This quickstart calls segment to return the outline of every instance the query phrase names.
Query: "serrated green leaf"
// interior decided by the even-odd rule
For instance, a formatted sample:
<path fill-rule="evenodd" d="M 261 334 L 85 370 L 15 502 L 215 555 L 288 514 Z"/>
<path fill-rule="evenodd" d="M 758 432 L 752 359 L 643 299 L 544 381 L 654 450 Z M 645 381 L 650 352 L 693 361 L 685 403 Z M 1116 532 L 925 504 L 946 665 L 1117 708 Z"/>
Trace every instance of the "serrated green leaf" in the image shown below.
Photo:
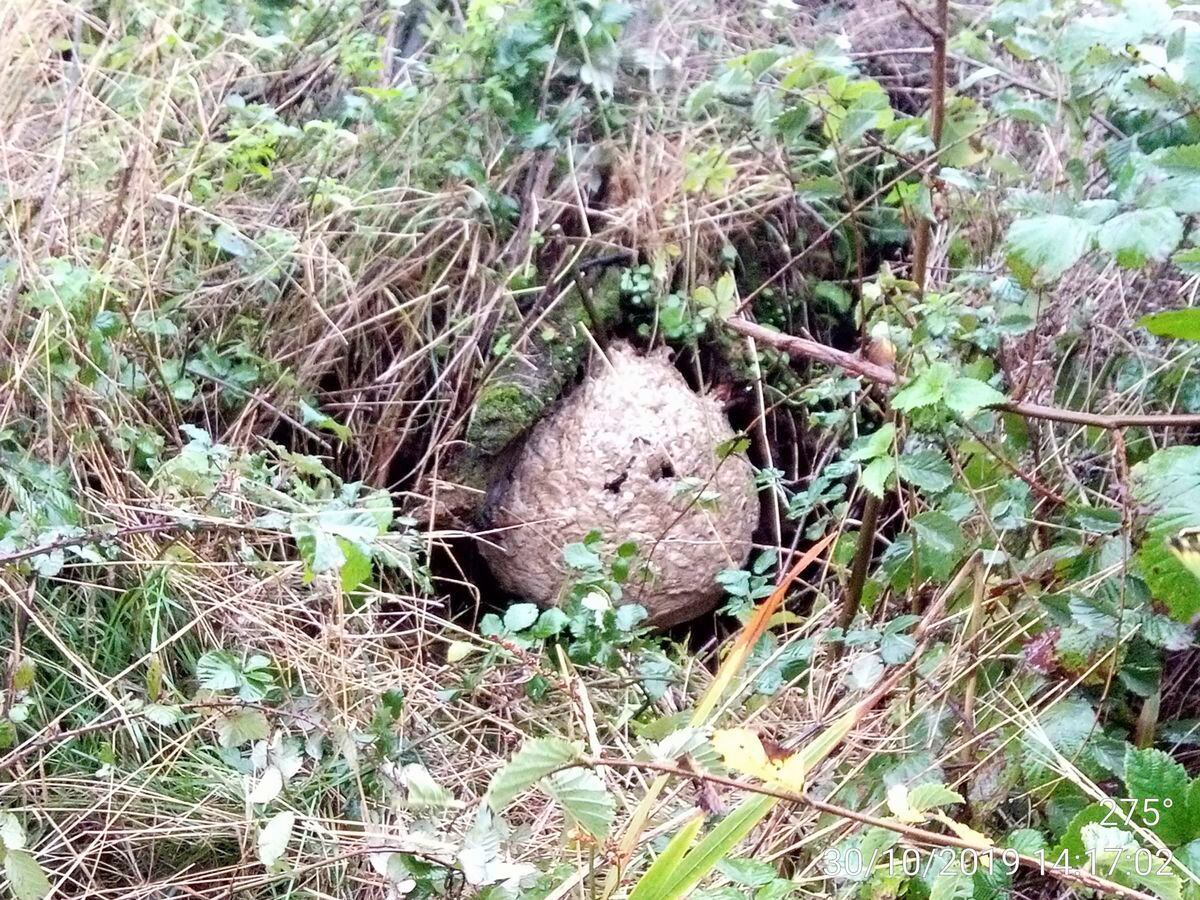
<path fill-rule="evenodd" d="M 861 480 L 863 487 L 874 496 L 882 499 L 887 480 L 895 468 L 895 460 L 889 457 L 881 457 L 871 461 L 863 470 Z"/>
<path fill-rule="evenodd" d="M 349 443 L 352 437 L 350 428 L 338 422 L 332 417 L 318 409 L 306 401 L 301 400 L 299 404 L 303 425 L 310 425 L 333 434 L 344 443 Z"/>
<path fill-rule="evenodd" d="M 1098 242 L 1101 249 L 1114 254 L 1121 265 L 1131 268 L 1137 268 L 1149 261 L 1165 261 L 1178 245 L 1183 235 L 1182 223 L 1176 213 L 1164 206 L 1130 211 L 1117 216 L 1101 225 L 1098 234 Z"/>
<path fill-rule="evenodd" d="M 964 801 L 961 795 L 942 784 L 934 783 L 924 783 L 909 790 L 908 799 L 909 806 L 917 812 L 923 812 L 943 806 L 960 804 Z"/>
<path fill-rule="evenodd" d="M 1007 399 L 1002 393 L 980 380 L 964 376 L 960 376 L 953 379 L 947 386 L 945 394 L 945 405 L 965 417 L 970 417 L 983 408 L 1005 403 Z"/>
<path fill-rule="evenodd" d="M 486 799 L 493 810 L 500 813 L 520 794 L 534 785 L 542 778 L 580 759 L 583 749 L 577 744 L 556 738 L 548 737 L 526 742 L 519 752 L 493 777 L 489 785 Z"/>
<path fill-rule="evenodd" d="M 1096 228 L 1086 221 L 1065 215 L 1050 214 L 1014 221 L 1006 234 L 1006 243 L 1010 254 L 1027 269 L 1035 281 L 1045 283 L 1056 281 L 1091 248 L 1095 239 Z"/>
<path fill-rule="evenodd" d="M 896 432 L 894 423 L 888 422 L 864 439 L 860 445 L 856 447 L 847 454 L 847 459 L 859 461 L 867 461 L 883 456 L 890 456 Z"/>
<path fill-rule="evenodd" d="M 1147 525 L 1146 534 L 1137 552 L 1139 567 L 1153 597 L 1167 607 L 1173 617 L 1182 622 L 1191 622 L 1200 612 L 1200 573 L 1194 573 L 1170 551 L 1167 541 L 1181 529 L 1200 527 L 1200 447 L 1180 445 L 1158 451 L 1131 469 L 1132 491 L 1134 499 L 1154 513 Z"/>
<path fill-rule="evenodd" d="M 222 747 L 237 747 L 249 741 L 264 740 L 269 736 L 270 725 L 264 713 L 259 710 L 244 709 L 246 710 L 232 710 L 220 717 L 218 721 L 218 732 L 219 742 Z"/>
<path fill-rule="evenodd" d="M 944 579 L 951 573 L 963 554 L 965 547 L 963 532 L 959 525 L 945 513 L 937 510 L 931 510 L 914 517 L 912 521 L 912 530 L 916 538 L 916 548 L 922 568 L 930 573 L 935 579 Z"/>
<path fill-rule="evenodd" d="M 1142 802 L 1138 810 L 1142 822 L 1170 846 L 1178 846 L 1200 835 L 1200 823 L 1192 823 L 1188 802 L 1191 780 L 1183 766 L 1166 753 L 1153 748 L 1135 749 L 1131 747 L 1127 750 L 1125 758 L 1125 779 L 1128 796 Z"/>
<path fill-rule="evenodd" d="M 1200 308 L 1186 308 L 1188 309 L 1169 310 L 1143 316 L 1137 321 L 1138 326 L 1146 329 L 1155 336 L 1189 340 L 1200 340 Z"/>
<path fill-rule="evenodd" d="M 952 863 L 936 876 L 930 889 L 930 900 L 964 900 L 973 896 L 974 888 L 974 880 L 972 876 L 964 874 L 956 865 Z"/>
<path fill-rule="evenodd" d="M 196 664 L 196 677 L 201 687 L 215 691 L 236 689 L 241 686 L 243 679 L 241 663 L 232 653 L 222 650 L 213 650 L 202 655 Z"/>
<path fill-rule="evenodd" d="M 9 881 L 9 887 L 15 900 L 41 900 L 51 892 L 52 887 L 42 867 L 31 854 L 23 850 L 7 850 L 4 855 L 4 869 Z"/>
<path fill-rule="evenodd" d="M 940 493 L 952 484 L 952 472 L 949 464 L 939 452 L 932 450 L 923 450 L 913 453 L 903 453 L 896 460 L 896 471 L 899 478 L 921 490 L 933 493 Z"/>
<path fill-rule="evenodd" d="M 944 398 L 947 386 L 953 377 L 953 370 L 948 364 L 939 362 L 931 365 L 897 392 L 892 400 L 893 407 L 902 411 L 907 411 L 937 404 Z"/>
<path fill-rule="evenodd" d="M 370 578 L 372 573 L 372 559 L 370 553 L 365 551 L 356 543 L 343 538 L 335 538 L 342 552 L 344 560 L 339 571 L 340 584 L 343 591 L 350 592 L 356 589 Z"/>
<path fill-rule="evenodd" d="M 601 840 L 607 837 L 615 815 L 615 802 L 601 780 L 591 769 L 575 768 L 552 774 L 545 779 L 546 790 L 563 808 L 568 817 L 594 837 Z"/>

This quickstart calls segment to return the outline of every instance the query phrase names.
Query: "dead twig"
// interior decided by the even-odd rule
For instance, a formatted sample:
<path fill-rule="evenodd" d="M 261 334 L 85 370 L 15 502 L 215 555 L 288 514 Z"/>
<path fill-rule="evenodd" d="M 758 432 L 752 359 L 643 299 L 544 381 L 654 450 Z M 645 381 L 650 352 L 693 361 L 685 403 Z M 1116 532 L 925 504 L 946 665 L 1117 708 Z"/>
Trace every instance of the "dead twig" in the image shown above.
<path fill-rule="evenodd" d="M 876 383 L 895 387 L 902 386 L 905 382 L 894 370 L 871 362 L 856 354 L 843 351 L 807 339 L 780 333 L 744 319 L 731 319 L 726 322 L 728 327 L 785 353 L 793 359 L 809 359 L 838 367 Z M 1133 427 L 1200 427 L 1200 414 L 1103 414 L 1067 409 L 1022 401 L 1012 401 L 996 405 L 992 408 L 1030 418 L 1111 430 Z"/>

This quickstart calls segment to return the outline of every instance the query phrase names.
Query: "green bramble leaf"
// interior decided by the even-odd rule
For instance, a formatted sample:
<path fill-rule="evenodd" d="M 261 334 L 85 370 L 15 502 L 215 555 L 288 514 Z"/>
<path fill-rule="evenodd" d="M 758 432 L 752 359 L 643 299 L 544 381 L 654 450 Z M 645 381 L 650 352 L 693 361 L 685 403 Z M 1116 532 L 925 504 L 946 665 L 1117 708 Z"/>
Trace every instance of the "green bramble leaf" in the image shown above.
<path fill-rule="evenodd" d="M 1118 215 L 1101 225 L 1098 234 L 1098 242 L 1101 249 L 1114 254 L 1119 264 L 1128 268 L 1138 268 L 1150 261 L 1165 261 L 1178 245 L 1183 235 L 1183 226 L 1177 214 L 1164 206 L 1155 208 L 1135 210 Z"/>
<path fill-rule="evenodd" d="M 1189 308 L 1185 309 L 1170 310 L 1142 316 L 1137 322 L 1138 326 L 1146 329 L 1155 336 L 1188 340 L 1200 340 L 1200 308 Z"/>
<path fill-rule="evenodd" d="M 521 749 L 491 780 L 486 795 L 487 802 L 495 812 L 500 813 L 519 795 L 546 776 L 565 767 L 581 758 L 582 748 L 578 744 L 550 737 L 527 741 Z"/>
<path fill-rule="evenodd" d="M 1006 238 L 1010 261 L 1018 271 L 1028 275 L 1028 280 L 1039 283 L 1050 283 L 1056 281 L 1093 247 L 1096 236 L 1096 227 L 1086 221 L 1066 215 L 1048 214 L 1014 221 L 1009 228 Z"/>

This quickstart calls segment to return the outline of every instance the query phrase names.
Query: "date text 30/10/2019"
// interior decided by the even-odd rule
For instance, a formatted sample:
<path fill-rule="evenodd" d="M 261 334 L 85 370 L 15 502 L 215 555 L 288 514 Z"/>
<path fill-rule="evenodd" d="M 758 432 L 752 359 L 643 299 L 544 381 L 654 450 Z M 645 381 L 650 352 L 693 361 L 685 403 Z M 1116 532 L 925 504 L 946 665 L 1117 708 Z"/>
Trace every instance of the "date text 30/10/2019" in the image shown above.
<path fill-rule="evenodd" d="M 828 849 L 821 856 L 821 868 L 828 877 L 861 880 L 878 870 L 893 876 L 918 876 L 929 863 L 950 867 L 969 876 L 978 871 L 986 872 L 998 865 L 1013 871 L 1023 859 L 1027 865 L 1036 867 L 1044 874 L 1053 870 L 1073 869 L 1106 878 L 1131 867 L 1136 874 L 1143 877 L 1172 874 L 1174 870 L 1169 855 L 1138 847 L 1100 848 L 1087 851 L 1081 862 L 1077 856 L 1074 861 L 1065 849 L 1056 855 L 1044 850 L 1021 854 L 1010 848 L 975 849 L 971 848 L 945 847 L 923 850 L 913 847 L 894 847 L 864 854 L 857 847 Z"/>

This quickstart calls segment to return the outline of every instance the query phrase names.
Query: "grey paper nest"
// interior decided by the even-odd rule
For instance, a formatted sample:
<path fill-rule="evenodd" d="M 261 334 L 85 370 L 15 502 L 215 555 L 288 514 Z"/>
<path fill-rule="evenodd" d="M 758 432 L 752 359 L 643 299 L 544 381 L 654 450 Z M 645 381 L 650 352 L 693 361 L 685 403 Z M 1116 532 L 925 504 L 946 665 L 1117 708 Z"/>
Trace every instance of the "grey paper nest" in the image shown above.
<path fill-rule="evenodd" d="M 490 503 L 493 532 L 483 550 L 502 588 L 544 606 L 558 603 L 569 572 L 562 562 L 562 548 L 598 529 L 610 555 L 621 542 L 636 541 L 642 560 L 648 560 L 650 578 L 631 579 L 624 601 L 641 603 L 650 613 L 650 624 L 667 627 L 710 611 L 722 597 L 716 574 L 746 563 L 760 512 L 750 462 L 736 454 L 720 459 L 717 447 L 735 435 L 718 401 L 694 393 L 663 353 L 642 355 L 626 345 L 616 345 L 561 404 L 532 430 L 507 479 L 495 488 Z M 706 492 L 704 504 L 696 501 L 700 491 Z"/>

